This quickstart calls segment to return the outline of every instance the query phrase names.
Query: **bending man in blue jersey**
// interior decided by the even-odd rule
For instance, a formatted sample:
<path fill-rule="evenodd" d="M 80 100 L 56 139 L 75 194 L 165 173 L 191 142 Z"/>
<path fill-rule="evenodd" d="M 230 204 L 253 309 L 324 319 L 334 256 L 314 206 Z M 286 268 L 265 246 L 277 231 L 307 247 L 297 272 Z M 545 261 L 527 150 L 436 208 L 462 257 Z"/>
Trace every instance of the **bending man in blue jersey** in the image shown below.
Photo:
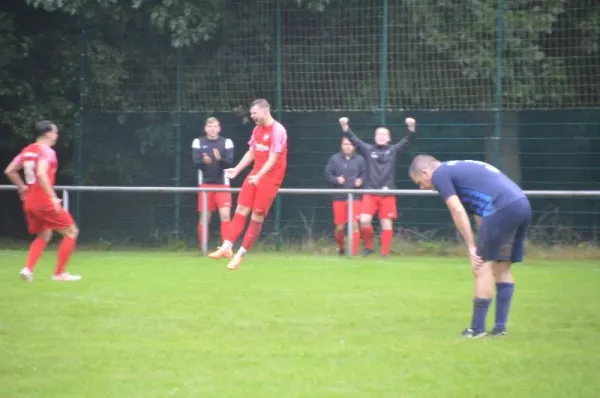
<path fill-rule="evenodd" d="M 494 283 L 496 288 L 496 303 L 495 326 L 490 333 L 495 336 L 505 335 L 508 316 L 514 289 L 514 281 L 511 269 L 512 263 L 523 261 L 526 231 L 531 220 L 531 209 L 530 204 L 523 191 L 511 180 L 497 169 L 484 162 L 467 160 L 441 162 L 429 155 L 417 155 L 409 168 L 409 177 L 422 189 L 435 189 L 440 193 L 449 209 L 455 224 L 467 244 L 475 280 L 475 294 L 471 327 L 462 331 L 465 337 L 478 338 L 486 335 L 486 316 L 494 294 Z M 476 241 L 474 236 L 468 214 L 474 215 L 479 227 Z"/>

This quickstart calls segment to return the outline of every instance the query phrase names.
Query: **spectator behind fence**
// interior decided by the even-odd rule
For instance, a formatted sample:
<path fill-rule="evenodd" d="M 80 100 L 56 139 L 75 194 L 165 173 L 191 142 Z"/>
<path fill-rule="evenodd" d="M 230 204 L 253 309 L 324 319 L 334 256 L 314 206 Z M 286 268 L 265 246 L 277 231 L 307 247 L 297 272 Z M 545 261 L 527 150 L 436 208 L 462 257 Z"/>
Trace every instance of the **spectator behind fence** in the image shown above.
<path fill-rule="evenodd" d="M 194 164 L 198 167 L 198 183 L 200 187 L 209 187 L 228 188 L 230 184 L 229 180 L 225 175 L 224 170 L 233 166 L 234 156 L 234 145 L 231 139 L 220 137 L 221 126 L 218 118 L 211 117 L 206 120 L 204 128 L 205 136 L 193 140 L 192 147 L 192 155 Z M 207 203 L 206 207 L 208 224 L 207 225 L 207 237 L 212 212 L 218 209 L 221 225 L 220 231 L 222 238 L 226 233 L 230 225 L 232 196 L 230 192 L 206 192 Z M 202 213 L 204 208 L 202 191 L 198 193 L 198 211 L 199 215 L 198 228 L 198 240 L 202 247 L 203 228 L 202 221 Z"/>
<path fill-rule="evenodd" d="M 363 156 L 355 153 L 355 149 L 349 139 L 344 137 L 341 142 L 341 151 L 331 156 L 325 169 L 325 176 L 327 180 L 334 188 L 353 189 L 361 188 L 366 174 L 366 164 Z M 345 227 L 347 222 L 353 222 L 352 251 L 352 255 L 357 255 L 359 246 L 360 234 L 358 222 L 360 215 L 360 195 L 353 194 L 352 215 L 351 220 L 348 219 L 348 195 L 344 193 L 333 194 L 333 202 L 332 204 L 335 229 L 334 234 L 340 256 L 345 254 Z"/>
<path fill-rule="evenodd" d="M 390 145 L 391 137 L 389 129 L 385 127 L 378 127 L 375 131 L 375 144 L 367 144 L 359 138 L 350 130 L 348 118 L 342 117 L 339 122 L 345 137 L 355 146 L 357 150 L 365 158 L 367 172 L 364 184 L 364 189 L 385 190 L 392 190 L 396 188 L 395 179 L 396 160 L 398 156 L 404 153 L 412 140 L 416 131 L 416 121 L 410 117 L 405 120 L 408 130 L 408 135 L 396 144 Z M 377 212 L 381 225 L 381 255 L 386 257 L 389 253 L 393 236 L 393 220 L 397 218 L 396 195 L 376 194 L 364 194 L 361 201 L 361 214 L 360 218 L 361 234 L 365 243 L 365 255 L 371 254 L 373 250 L 373 235 L 372 218 Z"/>

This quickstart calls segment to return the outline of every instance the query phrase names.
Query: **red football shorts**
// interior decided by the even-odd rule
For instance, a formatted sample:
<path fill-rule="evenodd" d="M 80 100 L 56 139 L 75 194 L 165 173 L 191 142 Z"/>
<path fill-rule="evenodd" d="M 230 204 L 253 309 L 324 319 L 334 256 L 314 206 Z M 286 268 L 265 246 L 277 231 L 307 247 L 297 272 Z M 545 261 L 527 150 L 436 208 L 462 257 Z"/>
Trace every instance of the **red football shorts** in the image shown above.
<path fill-rule="evenodd" d="M 334 224 L 337 225 L 346 224 L 348 221 L 348 201 L 334 200 L 332 205 L 333 209 L 333 214 Z M 353 200 L 352 204 L 353 210 L 352 209 L 353 216 L 353 220 L 358 220 L 360 216 L 361 206 L 361 202 L 357 200 Z"/>
<path fill-rule="evenodd" d="M 281 180 L 261 179 L 256 186 L 248 182 L 248 176 L 242 186 L 238 198 L 238 205 L 250 208 L 254 213 L 266 216 L 268 213 L 281 185 Z"/>
<path fill-rule="evenodd" d="M 207 204 L 207 211 L 212 212 L 218 209 L 223 208 L 230 208 L 232 203 L 232 196 L 231 192 L 216 192 L 206 192 Z M 200 187 L 213 188 L 229 188 L 229 185 L 217 184 L 201 184 Z M 198 192 L 198 212 L 203 212 L 203 192 Z"/>
<path fill-rule="evenodd" d="M 396 195 L 383 196 L 364 194 L 361 203 L 361 213 L 373 216 L 378 212 L 379 219 L 397 219 L 396 199 Z"/>
<path fill-rule="evenodd" d="M 38 234 L 47 230 L 60 230 L 68 228 L 75 224 L 73 219 L 69 212 L 61 208 L 58 211 L 52 208 L 38 208 L 34 209 L 24 209 L 29 234 Z"/>

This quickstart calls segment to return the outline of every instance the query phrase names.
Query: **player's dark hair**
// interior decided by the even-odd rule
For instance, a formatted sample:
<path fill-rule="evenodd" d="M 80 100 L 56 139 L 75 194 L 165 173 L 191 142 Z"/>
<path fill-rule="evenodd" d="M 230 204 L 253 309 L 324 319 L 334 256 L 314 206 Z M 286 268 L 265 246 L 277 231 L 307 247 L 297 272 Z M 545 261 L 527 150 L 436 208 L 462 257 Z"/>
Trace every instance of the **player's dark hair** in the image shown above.
<path fill-rule="evenodd" d="M 37 122 L 35 125 L 35 129 L 38 137 L 42 136 L 49 132 L 53 130 L 56 125 L 52 121 L 48 120 L 44 120 Z"/>
<path fill-rule="evenodd" d="M 430 155 L 420 154 L 415 157 L 412 161 L 409 167 L 409 178 L 433 166 L 440 162 L 436 158 Z"/>
<path fill-rule="evenodd" d="M 258 106 L 261 108 L 266 109 L 270 109 L 270 105 L 268 101 L 265 99 L 255 99 L 251 104 L 250 108 L 255 107 L 253 106 Z"/>

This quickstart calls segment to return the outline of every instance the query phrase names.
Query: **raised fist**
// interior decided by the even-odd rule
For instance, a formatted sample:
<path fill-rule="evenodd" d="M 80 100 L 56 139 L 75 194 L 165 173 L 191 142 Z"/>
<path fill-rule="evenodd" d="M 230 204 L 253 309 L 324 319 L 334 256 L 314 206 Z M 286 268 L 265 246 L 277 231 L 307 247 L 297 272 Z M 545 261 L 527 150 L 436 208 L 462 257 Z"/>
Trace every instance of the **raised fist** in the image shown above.
<path fill-rule="evenodd" d="M 346 132 L 349 130 L 349 120 L 347 117 L 343 117 L 339 119 L 339 123 L 343 131 Z"/>
<path fill-rule="evenodd" d="M 413 118 L 406 118 L 405 120 L 406 126 L 407 124 L 408 130 L 412 133 L 414 133 L 416 130 L 416 120 Z"/>

